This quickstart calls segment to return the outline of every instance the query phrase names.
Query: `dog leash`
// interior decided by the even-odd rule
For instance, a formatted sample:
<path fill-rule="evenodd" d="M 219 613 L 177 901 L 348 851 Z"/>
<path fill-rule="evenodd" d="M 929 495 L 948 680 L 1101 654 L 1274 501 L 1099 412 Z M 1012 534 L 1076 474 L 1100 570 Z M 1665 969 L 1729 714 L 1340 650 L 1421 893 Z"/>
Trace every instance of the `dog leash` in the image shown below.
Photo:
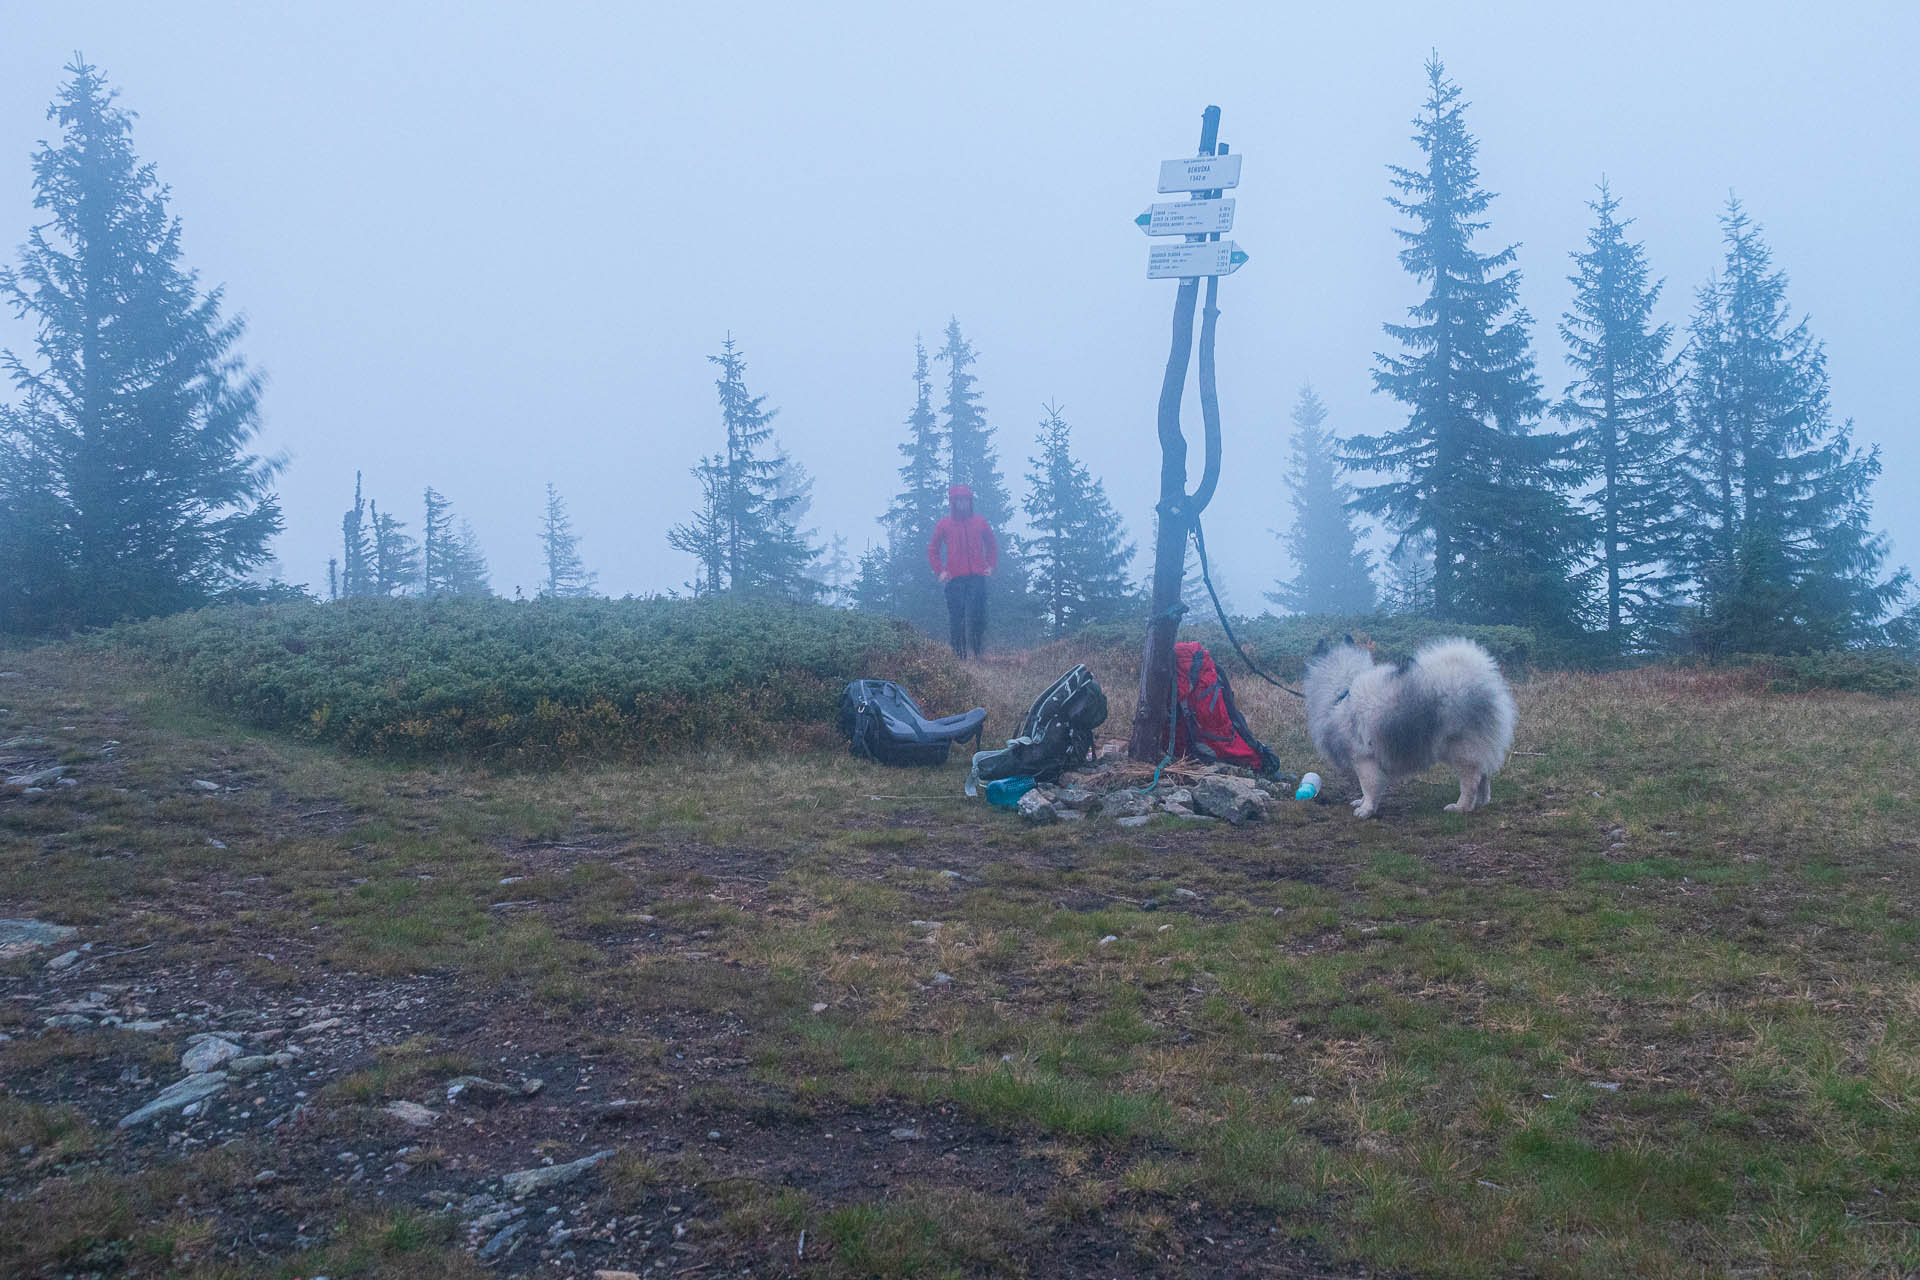
<path fill-rule="evenodd" d="M 1250 670 L 1271 685 L 1304 700 L 1304 694 L 1268 674 L 1255 663 L 1235 634 L 1210 578 L 1209 564 L 1199 517 L 1197 513 L 1192 519 L 1192 529 L 1201 569 L 1202 578 L 1226 637 Z"/>

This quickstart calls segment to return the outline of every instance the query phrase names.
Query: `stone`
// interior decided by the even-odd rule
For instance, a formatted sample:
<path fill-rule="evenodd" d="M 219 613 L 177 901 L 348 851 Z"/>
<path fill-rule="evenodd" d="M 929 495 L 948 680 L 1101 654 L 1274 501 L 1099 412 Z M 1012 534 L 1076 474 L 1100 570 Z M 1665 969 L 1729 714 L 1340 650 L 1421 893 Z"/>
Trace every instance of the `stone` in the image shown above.
<path fill-rule="evenodd" d="M 1176 803 L 1170 799 L 1165 804 L 1163 810 L 1167 815 L 1178 818 L 1190 818 L 1195 816 L 1194 812 L 1188 805 Z"/>
<path fill-rule="evenodd" d="M 66 773 L 65 766 L 56 765 L 33 772 L 14 775 L 5 778 L 4 785 L 12 787 L 32 788 L 41 787 L 54 782 Z"/>
<path fill-rule="evenodd" d="M 1152 798 L 1140 792 L 1132 790 L 1123 790 L 1109 793 L 1101 798 L 1099 811 L 1102 817 L 1120 819 L 1151 814 L 1155 805 Z"/>
<path fill-rule="evenodd" d="M 294 1034 L 299 1035 L 311 1035 L 337 1028 L 341 1025 L 343 1020 L 338 1017 L 331 1017 L 312 1022 L 295 1029 Z"/>
<path fill-rule="evenodd" d="M 123 1024 L 123 1029 L 128 1031 L 144 1033 L 155 1033 L 165 1030 L 169 1024 L 163 1020 L 135 1020 Z"/>
<path fill-rule="evenodd" d="M 48 925 L 44 919 L 0 919 L 0 949 L 9 946 L 22 946 L 27 949 L 36 946 L 51 946 L 56 942 L 63 942 L 80 931 L 71 925 Z"/>
<path fill-rule="evenodd" d="M 954 982 L 952 975 L 944 972 L 936 972 L 933 976 L 932 982 L 936 985 L 948 985 Z"/>
<path fill-rule="evenodd" d="M 238 1045 L 216 1036 L 201 1040 L 191 1046 L 181 1057 L 181 1066 L 191 1074 L 206 1074 L 241 1056 L 244 1050 Z"/>
<path fill-rule="evenodd" d="M 827 1003 L 823 1002 L 815 1002 L 810 1007 L 810 1011 L 815 1014 L 819 1014 L 825 1012 L 829 1007 Z"/>
<path fill-rule="evenodd" d="M 1128 828 L 1135 828 L 1143 826 L 1151 821 L 1152 815 L 1147 814 L 1122 817 L 1117 820 L 1117 825 Z"/>
<path fill-rule="evenodd" d="M 76 963 L 81 958 L 81 953 L 77 950 L 70 950 L 50 960 L 47 965 L 48 969 L 54 971 L 62 970 Z"/>
<path fill-rule="evenodd" d="M 1117 935 L 1109 935 L 1104 936 L 1100 939 L 1098 945 L 1103 947 L 1118 941 Z"/>
<path fill-rule="evenodd" d="M 1165 803 L 1170 807 L 1176 804 L 1189 808 L 1193 807 L 1194 801 L 1193 791 L 1183 787 L 1174 789 L 1165 796 Z"/>
<path fill-rule="evenodd" d="M 220 784 L 211 781 L 199 779 L 195 779 L 192 783 L 193 787 L 202 791 L 211 792 L 218 792 L 221 788 Z"/>
<path fill-rule="evenodd" d="M 288 1066 L 295 1061 L 296 1055 L 290 1052 L 281 1052 L 276 1054 L 247 1056 L 234 1059 L 226 1064 L 226 1068 L 231 1075 L 241 1077 L 255 1075 L 279 1067 Z"/>
<path fill-rule="evenodd" d="M 252 1180 L 254 1186 L 266 1186 L 277 1180 L 277 1171 L 270 1169 L 257 1171 Z"/>
<path fill-rule="evenodd" d="M 890 1136 L 896 1140 L 905 1141 L 916 1141 L 923 1140 L 925 1135 L 918 1128 L 910 1127 L 900 1127 L 891 1130 Z"/>
<path fill-rule="evenodd" d="M 506 1085 L 476 1076 L 462 1076 L 449 1081 L 445 1089 L 445 1098 L 450 1103 L 461 1102 L 490 1106 L 521 1096 L 518 1091 Z"/>
<path fill-rule="evenodd" d="M 1249 780 L 1226 775 L 1209 775 L 1193 787 L 1194 807 L 1199 813 L 1224 820 L 1236 826 L 1249 821 L 1257 821 L 1266 817 L 1272 799 Z"/>
<path fill-rule="evenodd" d="M 414 1127 L 426 1127 L 439 1117 L 437 1113 L 420 1104 L 411 1101 L 399 1100 L 390 1103 L 383 1109 L 383 1113 Z"/>
<path fill-rule="evenodd" d="M 593 1280 L 641 1280 L 639 1274 L 631 1271 L 603 1269 L 596 1269 L 593 1273 Z"/>
<path fill-rule="evenodd" d="M 504 1192 L 519 1198 L 570 1182 L 582 1176 L 597 1165 L 613 1156 L 613 1149 L 605 1149 L 565 1164 L 535 1168 L 506 1174 L 501 1180 Z"/>
<path fill-rule="evenodd" d="M 1188 900 L 1198 900 L 1200 896 L 1197 892 L 1186 888 L 1176 888 L 1174 892 L 1175 897 Z"/>
<path fill-rule="evenodd" d="M 72 1030 L 89 1029 L 94 1025 L 91 1019 L 81 1014 L 72 1013 L 56 1015 L 45 1019 L 44 1025 L 53 1029 L 67 1029 Z"/>
<path fill-rule="evenodd" d="M 1053 798 L 1057 807 L 1074 810 L 1085 810 L 1093 806 L 1097 797 L 1090 791 L 1077 787 L 1062 787 L 1055 794 Z"/>
<path fill-rule="evenodd" d="M 1029 792 L 1021 797 L 1017 807 L 1018 815 L 1032 825 L 1046 825 L 1059 821 L 1059 815 L 1054 803 L 1035 792 Z"/>
<path fill-rule="evenodd" d="M 1081 821 L 1086 819 L 1088 815 L 1084 810 L 1074 809 L 1061 809 L 1056 806 L 1056 817 L 1062 822 Z"/>
<path fill-rule="evenodd" d="M 644 1102 L 628 1099 L 617 1099 L 597 1107 L 593 1114 L 596 1121 L 603 1124 L 614 1125 L 628 1123 L 643 1117 L 646 1109 Z"/>
<path fill-rule="evenodd" d="M 916 919 L 910 921 L 910 927 L 930 933 L 936 933 L 945 926 L 943 922 Z"/>
<path fill-rule="evenodd" d="M 526 1228 L 526 1220 L 519 1220 L 504 1226 L 483 1245 L 478 1256 L 482 1259 L 490 1259 L 500 1254 L 512 1244 L 516 1236 Z"/>
<path fill-rule="evenodd" d="M 226 1072 L 216 1072 L 190 1075 L 172 1085 L 142 1107 L 122 1118 L 116 1127 L 127 1128 L 170 1111 L 179 1110 L 217 1094 L 223 1089 L 228 1078 Z"/>

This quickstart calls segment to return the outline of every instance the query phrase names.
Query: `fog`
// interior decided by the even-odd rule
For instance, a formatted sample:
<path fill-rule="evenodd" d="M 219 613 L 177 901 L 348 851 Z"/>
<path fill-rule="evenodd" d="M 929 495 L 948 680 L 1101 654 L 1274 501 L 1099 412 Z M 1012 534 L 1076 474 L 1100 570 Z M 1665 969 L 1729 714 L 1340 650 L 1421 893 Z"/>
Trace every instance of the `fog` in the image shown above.
<path fill-rule="evenodd" d="M 420 491 L 431 482 L 475 523 L 501 593 L 534 589 L 544 483 L 568 498 L 586 562 L 611 594 L 675 589 L 693 570 L 665 536 L 695 503 L 690 466 L 721 439 L 709 356 L 730 331 L 749 357 L 749 383 L 779 409 L 778 438 L 818 479 L 809 525 L 864 547 L 894 489 L 917 332 L 934 341 L 951 314 L 978 348 L 980 385 L 1008 479 L 1019 494 L 1043 400 L 1061 402 L 1084 455 L 1144 545 L 1157 478 L 1153 418 L 1175 284 L 1145 279 L 1147 240 L 1130 220 L 1153 199 L 1158 161 L 1192 151 L 1203 106 L 1223 107 L 1222 139 L 1246 157 L 1234 236 L 1252 261 L 1223 283 L 1219 362 L 1227 466 L 1206 529 L 1224 583 L 1243 610 L 1288 566 L 1269 529 L 1283 526 L 1286 413 L 1301 382 L 1313 382 L 1341 433 L 1386 429 L 1404 410 L 1371 390 L 1372 355 L 1421 289 L 1398 267 L 1385 166 L 1415 161 L 1410 134 L 1430 47 L 1464 89 L 1493 206 L 1483 247 L 1517 240 L 1545 390 L 1565 387 L 1557 323 L 1596 181 L 1608 177 L 1667 284 L 1662 316 L 1680 327 L 1720 255 L 1717 213 L 1734 190 L 1757 220 L 1829 356 L 1835 414 L 1884 451 L 1876 511 L 1900 562 L 1920 561 L 1920 442 L 1909 392 L 1920 288 L 1912 211 L 1920 201 L 1920 98 L 1911 85 L 1920 14 L 1912 5 L 1625 4 L 1567 13 L 1542 5 L 1209 6 L 1202 17 L 1152 5 L 701 5 L 227 4 L 170 2 L 9 5 L 0 52 L 0 244 L 10 259 L 33 221 L 28 153 L 55 129 L 43 113 L 76 49 L 100 66 L 140 117 L 134 144 L 171 187 L 190 263 L 251 321 L 245 353 L 268 377 L 263 448 L 285 452 L 283 574 L 322 588 L 358 467 L 371 495 L 418 527 Z M 0 344 L 29 350 L 31 331 L 8 315 Z"/>

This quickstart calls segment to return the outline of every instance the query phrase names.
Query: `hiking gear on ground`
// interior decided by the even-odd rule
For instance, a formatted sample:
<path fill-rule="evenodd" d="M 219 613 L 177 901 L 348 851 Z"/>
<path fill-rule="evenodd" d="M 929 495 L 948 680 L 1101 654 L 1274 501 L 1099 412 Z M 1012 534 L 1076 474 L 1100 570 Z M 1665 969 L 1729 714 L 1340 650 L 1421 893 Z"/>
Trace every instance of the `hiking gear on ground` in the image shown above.
<path fill-rule="evenodd" d="M 1053 781 L 1069 768 L 1091 761 L 1094 748 L 1093 732 L 1108 718 L 1107 696 L 1084 665 L 1078 665 L 1054 682 L 1035 701 L 1023 721 L 1020 736 L 1010 739 L 1004 749 L 976 753 L 969 788 L 980 782 L 1028 775 L 1043 783 Z"/>
<path fill-rule="evenodd" d="M 950 642 L 957 657 L 978 656 L 983 650 L 987 603 L 987 578 L 979 575 L 966 575 L 950 579 L 945 587 L 950 626 Z"/>
<path fill-rule="evenodd" d="M 1254 736 L 1236 705 L 1227 675 L 1218 669 L 1206 647 L 1196 641 L 1182 641 L 1175 644 L 1176 692 L 1178 708 L 1173 747 L 1174 757 L 1190 755 L 1204 761 L 1239 765 L 1264 776 L 1280 773 L 1280 759 Z"/>
<path fill-rule="evenodd" d="M 1027 776 L 996 779 L 986 785 L 985 792 L 988 803 L 996 808 L 1016 809 L 1021 797 L 1036 787 L 1036 779 Z"/>
<path fill-rule="evenodd" d="M 973 511 L 973 496 L 968 486 L 956 484 L 949 489 L 950 513 L 936 524 L 927 547 L 927 559 L 930 569 L 936 576 L 944 574 L 951 578 L 991 574 L 998 566 L 998 548 L 996 535 L 986 518 Z"/>
<path fill-rule="evenodd" d="M 946 763 L 952 743 L 972 738 L 979 747 L 987 711 L 980 707 L 962 714 L 935 719 L 927 717 L 905 688 L 891 681 L 863 679 L 849 683 L 840 702 L 837 727 L 848 738 L 851 755 L 890 765 L 936 765 Z"/>

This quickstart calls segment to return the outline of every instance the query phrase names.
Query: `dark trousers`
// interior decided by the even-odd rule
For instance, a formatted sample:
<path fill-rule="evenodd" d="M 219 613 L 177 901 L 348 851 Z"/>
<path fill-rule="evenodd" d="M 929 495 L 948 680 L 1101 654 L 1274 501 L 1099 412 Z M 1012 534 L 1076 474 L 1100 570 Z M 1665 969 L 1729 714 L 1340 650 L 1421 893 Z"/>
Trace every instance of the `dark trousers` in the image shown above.
<path fill-rule="evenodd" d="M 949 615 L 951 644 L 957 656 L 979 655 L 982 651 L 986 624 L 986 592 L 987 580 L 984 575 L 966 575 L 953 578 L 946 584 L 945 591 Z"/>

